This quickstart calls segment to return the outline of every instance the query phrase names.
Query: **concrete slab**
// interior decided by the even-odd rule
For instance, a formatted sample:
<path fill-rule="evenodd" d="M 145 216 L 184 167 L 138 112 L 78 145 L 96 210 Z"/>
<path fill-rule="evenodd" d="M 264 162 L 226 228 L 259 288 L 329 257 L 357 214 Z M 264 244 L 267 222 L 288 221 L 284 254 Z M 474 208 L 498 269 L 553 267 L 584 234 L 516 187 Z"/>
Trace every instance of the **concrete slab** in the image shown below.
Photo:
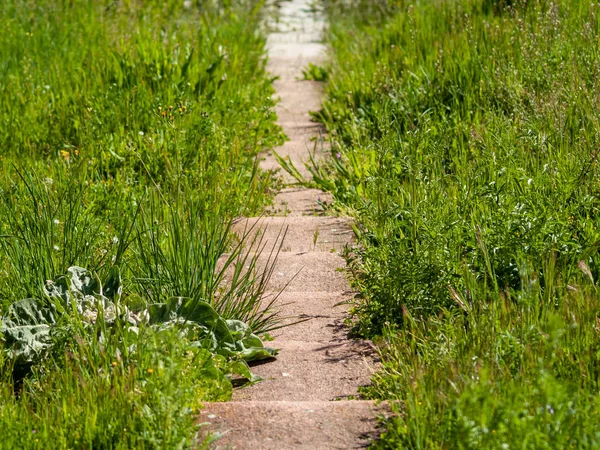
<path fill-rule="evenodd" d="M 251 402 L 234 402 L 209 404 L 201 411 L 200 420 L 207 424 L 206 430 L 222 433 L 222 437 L 211 445 L 211 449 L 257 450 L 281 450 L 290 449 L 313 450 L 353 449 L 364 448 L 378 436 L 376 417 L 385 415 L 387 408 L 370 401 L 305 402 L 273 401 L 265 402 L 253 401 Z M 287 421 L 281 421 L 281 417 L 286 417 Z"/>
<path fill-rule="evenodd" d="M 350 245 L 355 238 L 348 218 L 328 216 L 298 217 L 284 217 L 269 217 L 241 219 L 234 224 L 232 231 L 241 236 L 248 233 L 252 235 L 259 234 L 267 245 L 284 242 L 280 251 L 296 253 L 320 251 L 341 253 L 346 245 Z"/>

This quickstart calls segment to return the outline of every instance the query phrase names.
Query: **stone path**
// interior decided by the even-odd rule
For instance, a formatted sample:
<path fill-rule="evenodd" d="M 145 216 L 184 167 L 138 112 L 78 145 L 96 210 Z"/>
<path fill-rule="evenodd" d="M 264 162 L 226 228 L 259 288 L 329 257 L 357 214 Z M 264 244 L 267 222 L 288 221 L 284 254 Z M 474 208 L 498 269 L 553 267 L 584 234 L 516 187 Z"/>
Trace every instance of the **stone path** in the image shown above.
<path fill-rule="evenodd" d="M 339 253 L 354 238 L 346 218 L 324 216 L 321 202 L 331 199 L 327 194 L 317 190 L 291 186 L 284 189 L 276 196 L 273 217 L 245 219 L 236 225 L 240 231 L 257 222 L 269 242 L 275 243 L 283 226 L 288 229 L 268 290 L 271 296 L 286 288 L 279 298 L 284 314 L 308 320 L 274 333 L 275 341 L 268 344 L 281 349 L 277 359 L 252 367 L 253 372 L 263 377 L 263 381 L 249 388 L 236 391 L 232 402 L 206 404 L 201 419 L 211 431 L 223 433 L 223 437 L 213 444 L 211 448 L 256 449 L 340 449 L 361 448 L 377 436 L 375 416 L 382 410 L 369 401 L 353 400 L 359 386 L 367 384 L 376 365 L 374 349 L 369 342 L 349 340 L 343 323 L 347 310 L 345 303 L 351 296 L 345 275 L 337 270 L 346 264 Z M 281 100 L 277 108 L 279 122 L 290 139 L 276 151 L 282 156 L 290 158 L 303 175 L 309 176 L 302 163 L 309 158 L 309 150 L 321 151 L 319 126 L 310 120 L 309 111 L 319 109 L 322 86 L 315 82 L 302 80 L 302 70 L 310 62 L 318 64 L 324 57 L 324 46 L 320 43 L 323 22 L 309 11 L 310 0 L 292 0 L 281 4 L 279 31 L 271 34 L 268 41 L 269 55 L 269 71 L 280 78 L 275 83 L 276 91 Z M 265 169 L 280 168 L 274 155 L 268 153 L 260 165 Z M 293 181 L 288 175 L 282 174 L 286 183 Z"/>

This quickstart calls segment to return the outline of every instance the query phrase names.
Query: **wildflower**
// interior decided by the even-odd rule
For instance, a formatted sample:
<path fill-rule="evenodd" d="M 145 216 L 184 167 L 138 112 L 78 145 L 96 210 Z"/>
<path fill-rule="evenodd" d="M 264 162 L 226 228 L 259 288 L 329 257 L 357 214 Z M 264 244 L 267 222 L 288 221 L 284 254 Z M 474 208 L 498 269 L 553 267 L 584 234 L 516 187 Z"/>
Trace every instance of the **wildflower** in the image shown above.
<path fill-rule="evenodd" d="M 60 223 L 61 222 L 57 219 L 54 219 L 53 222 L 55 225 L 59 225 Z"/>
<path fill-rule="evenodd" d="M 60 150 L 60 155 L 66 160 L 68 160 L 70 156 L 70 153 L 66 150 Z"/>
<path fill-rule="evenodd" d="M 152 374 L 153 373 L 153 369 L 152 368 L 148 368 L 147 371 L 148 374 Z"/>
<path fill-rule="evenodd" d="M 144 132 L 143 131 L 139 131 L 139 133 L 137 133 L 141 136 L 144 136 Z"/>
<path fill-rule="evenodd" d="M 89 323 L 95 323 L 97 319 L 98 313 L 89 309 L 88 309 L 83 312 L 83 320 Z"/>
<path fill-rule="evenodd" d="M 59 251 L 61 249 L 56 245 L 54 245 L 53 248 L 55 251 Z"/>
<path fill-rule="evenodd" d="M 112 367 L 117 367 L 118 363 L 115 361 L 114 361 L 111 363 Z"/>

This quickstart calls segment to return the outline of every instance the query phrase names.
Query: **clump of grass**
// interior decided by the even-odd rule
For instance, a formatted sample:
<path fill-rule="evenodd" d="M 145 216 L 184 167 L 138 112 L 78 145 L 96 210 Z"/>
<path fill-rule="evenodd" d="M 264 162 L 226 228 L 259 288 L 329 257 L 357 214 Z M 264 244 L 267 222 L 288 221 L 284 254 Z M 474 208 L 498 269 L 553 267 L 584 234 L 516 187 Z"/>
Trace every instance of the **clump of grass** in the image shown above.
<path fill-rule="evenodd" d="M 596 146 L 600 135 L 596 48 L 599 26 L 597 7 L 585 1 L 464 2 L 376 2 L 364 7 L 344 2 L 323 2 L 331 20 L 328 41 L 335 57 L 328 69 L 327 99 L 318 117 L 329 127 L 333 157 L 328 166 L 312 168 L 315 183 L 334 193 L 337 204 L 356 217 L 360 248 L 349 258 L 353 283 L 362 295 L 354 308 L 356 330 L 367 335 L 387 335 L 384 368 L 369 393 L 372 397 L 400 399 L 401 415 L 389 424 L 389 432 L 379 445 L 390 448 L 500 448 L 551 448 L 596 446 L 597 386 L 595 338 L 598 309 L 595 282 L 599 277 L 598 242 L 598 168 Z"/>
<path fill-rule="evenodd" d="M 327 70 L 323 66 L 319 66 L 309 62 L 308 68 L 302 70 L 303 76 L 305 80 L 312 80 L 316 81 L 323 82 L 327 81 L 328 77 Z"/>
<path fill-rule="evenodd" d="M 208 354 L 202 354 L 183 340 L 177 330 L 166 330 L 158 334 L 141 333 L 135 342 L 128 342 L 136 348 L 125 356 L 117 335 L 104 335 L 104 341 L 88 340 L 76 333 L 66 335 L 62 352 L 54 355 L 47 363 L 35 368 L 32 374 L 26 378 L 15 397 L 8 361 L 3 361 L 4 368 L 0 388 L 0 424 L 7 434 L 1 448 L 91 447 L 98 448 L 188 448 L 195 445 L 198 424 L 195 416 L 203 401 L 227 399 L 231 392 L 231 383 L 208 375 L 212 363 Z"/>
<path fill-rule="evenodd" d="M 166 297 L 180 296 L 207 299 L 224 318 L 241 320 L 249 324 L 256 333 L 265 333 L 278 327 L 282 321 L 273 303 L 267 305 L 262 302 L 264 292 L 273 270 L 281 245 L 268 249 L 258 234 L 252 229 L 246 230 L 234 244 L 230 236 L 233 219 L 226 219 L 219 210 L 220 201 L 203 204 L 192 198 L 178 197 L 173 204 L 166 204 L 159 194 L 154 193 L 140 215 L 133 251 L 135 255 L 135 267 L 130 268 L 134 275 L 132 289 L 152 303 Z M 260 255 L 267 256 L 266 266 L 258 267 Z"/>

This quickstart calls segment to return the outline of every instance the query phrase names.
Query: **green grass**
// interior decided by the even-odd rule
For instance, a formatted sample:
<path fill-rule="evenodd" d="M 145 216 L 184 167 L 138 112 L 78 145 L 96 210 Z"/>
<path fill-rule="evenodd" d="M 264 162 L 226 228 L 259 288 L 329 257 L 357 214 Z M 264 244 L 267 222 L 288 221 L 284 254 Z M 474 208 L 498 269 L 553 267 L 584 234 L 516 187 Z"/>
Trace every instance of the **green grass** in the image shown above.
<path fill-rule="evenodd" d="M 260 1 L 227 2 L 47 0 L 27 2 L 8 0 L 0 4 L 0 19 L 5 25 L 0 40 L 0 307 L 0 316 L 7 314 L 11 304 L 28 297 L 47 302 L 46 282 L 66 273 L 70 266 L 82 266 L 105 280 L 118 268 L 124 280 L 118 303 L 133 313 L 177 295 L 210 302 L 224 319 L 244 320 L 259 334 L 281 325 L 276 309 L 259 307 L 270 268 L 263 274 L 242 270 L 249 265 L 255 269 L 254 248 L 271 251 L 249 234 L 232 240 L 231 223 L 237 216 L 259 214 L 276 186 L 272 174 L 258 171 L 255 155 L 284 141 L 275 120 L 272 81 L 265 71 Z M 159 331 L 141 326 L 138 334 L 132 335 L 130 322 L 103 328 L 101 319 L 91 328 L 72 317 L 51 332 L 52 350 L 32 367 L 15 372 L 8 342 L 0 336 L 0 428 L 5 432 L 1 448 L 187 448 L 201 443 L 196 415 L 203 401 L 229 399 L 236 376 L 249 379 L 245 365 L 199 348 L 180 325 Z"/>
<path fill-rule="evenodd" d="M 328 74 L 327 98 L 318 118 L 325 123 L 333 140 L 331 164 L 312 169 L 317 185 L 334 193 L 337 206 L 355 216 L 360 247 L 349 256 L 352 283 L 360 294 L 353 310 L 355 330 L 364 335 L 381 337 L 384 365 L 366 392 L 369 397 L 397 400 L 398 416 L 387 423 L 387 432 L 376 448 L 592 448 L 600 446 L 596 424 L 599 418 L 598 294 L 600 233 L 597 149 L 600 126 L 597 115 L 600 98 L 598 43 L 600 23 L 596 6 L 584 1 L 487 2 L 430 0 L 422 2 L 322 2 L 332 24 L 327 38 L 334 57 L 322 72 Z"/>

